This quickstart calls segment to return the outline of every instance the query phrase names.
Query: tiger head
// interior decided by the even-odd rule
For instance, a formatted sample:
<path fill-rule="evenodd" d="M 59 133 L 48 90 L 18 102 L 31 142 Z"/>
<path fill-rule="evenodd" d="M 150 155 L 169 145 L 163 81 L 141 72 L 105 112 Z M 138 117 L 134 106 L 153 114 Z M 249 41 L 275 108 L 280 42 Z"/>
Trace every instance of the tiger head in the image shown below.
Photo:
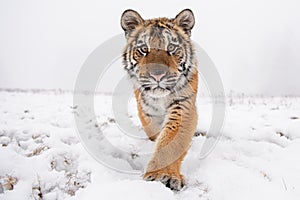
<path fill-rule="evenodd" d="M 186 84 L 191 67 L 194 65 L 194 53 L 193 46 L 190 39 L 191 31 L 194 25 L 195 20 L 192 11 L 187 8 L 179 13 L 174 19 L 160 18 L 145 20 L 134 10 L 127 10 L 122 14 L 121 21 L 121 25 L 126 34 L 127 44 L 123 53 L 123 63 L 131 79 L 133 80 L 135 87 L 139 89 L 142 93 L 156 98 L 163 97 L 174 92 L 179 88 Z"/>

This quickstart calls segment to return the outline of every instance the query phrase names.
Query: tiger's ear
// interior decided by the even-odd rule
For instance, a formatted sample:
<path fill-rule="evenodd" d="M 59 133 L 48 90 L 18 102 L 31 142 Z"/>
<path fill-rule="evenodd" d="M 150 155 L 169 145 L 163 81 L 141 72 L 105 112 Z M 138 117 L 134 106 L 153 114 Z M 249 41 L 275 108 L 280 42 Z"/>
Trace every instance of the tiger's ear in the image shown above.
<path fill-rule="evenodd" d="M 134 30 L 136 27 L 144 22 L 143 18 L 139 15 L 139 13 L 133 10 L 129 9 L 124 11 L 121 17 L 121 26 L 127 35 L 130 31 Z"/>
<path fill-rule="evenodd" d="M 184 9 L 175 17 L 174 22 L 183 29 L 188 36 L 192 35 L 191 34 L 191 30 L 193 27 L 195 23 L 195 20 L 193 12 L 189 9 Z"/>

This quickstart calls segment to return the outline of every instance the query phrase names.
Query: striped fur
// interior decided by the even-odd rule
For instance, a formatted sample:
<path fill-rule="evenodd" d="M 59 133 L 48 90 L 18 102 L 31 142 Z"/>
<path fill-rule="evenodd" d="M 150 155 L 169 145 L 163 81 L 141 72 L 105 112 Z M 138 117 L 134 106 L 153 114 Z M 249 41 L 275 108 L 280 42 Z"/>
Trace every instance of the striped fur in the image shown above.
<path fill-rule="evenodd" d="M 146 133 L 151 140 L 156 141 L 155 151 L 148 165 L 144 178 L 146 180 L 157 180 L 174 190 L 180 190 L 185 184 L 184 178 L 180 173 L 180 169 L 181 163 L 188 150 L 197 125 L 197 115 L 195 103 L 196 99 L 198 82 L 197 63 L 194 51 L 193 45 L 190 39 L 191 31 L 194 25 L 194 14 L 188 9 L 184 9 L 174 19 L 160 18 L 145 20 L 135 11 L 131 10 L 126 10 L 123 14 L 121 20 L 121 25 L 125 32 L 127 43 L 123 53 L 123 61 L 124 67 L 133 83 L 136 98 L 138 107 L 139 118 Z"/>

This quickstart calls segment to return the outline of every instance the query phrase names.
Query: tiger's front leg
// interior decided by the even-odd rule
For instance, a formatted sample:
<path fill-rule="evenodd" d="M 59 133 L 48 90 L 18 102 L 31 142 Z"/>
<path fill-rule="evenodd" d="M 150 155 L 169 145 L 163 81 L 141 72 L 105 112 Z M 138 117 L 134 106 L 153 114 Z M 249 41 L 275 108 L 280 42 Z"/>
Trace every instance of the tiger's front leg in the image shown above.
<path fill-rule="evenodd" d="M 143 111 L 142 104 L 143 101 L 139 90 L 135 90 L 135 95 L 137 103 L 138 113 L 138 114 L 144 130 L 151 141 L 155 141 L 159 134 L 161 130 L 161 125 L 162 123 L 160 119 L 156 117 L 152 116 L 151 116 Z"/>
<path fill-rule="evenodd" d="M 143 179 L 150 181 L 160 181 L 168 187 L 173 190 L 179 190 L 183 188 L 185 184 L 185 180 L 183 176 L 180 172 L 181 163 L 185 156 L 189 148 L 191 140 L 193 136 L 196 129 L 197 121 L 197 117 L 196 108 L 194 104 L 194 100 L 190 100 L 181 104 L 175 104 L 170 107 L 168 115 L 166 119 L 166 123 L 157 139 L 155 151 L 149 163 L 145 174 Z"/>

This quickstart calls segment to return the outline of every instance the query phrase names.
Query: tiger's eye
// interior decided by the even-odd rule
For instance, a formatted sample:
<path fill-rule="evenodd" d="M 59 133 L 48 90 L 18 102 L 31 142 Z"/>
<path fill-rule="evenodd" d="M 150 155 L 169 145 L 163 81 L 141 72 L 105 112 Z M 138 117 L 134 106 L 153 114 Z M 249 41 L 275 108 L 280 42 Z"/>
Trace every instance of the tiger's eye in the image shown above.
<path fill-rule="evenodd" d="M 169 44 L 167 48 L 168 53 L 169 52 L 173 52 L 176 48 L 175 45 L 171 44 Z"/>
<path fill-rule="evenodd" d="M 148 47 L 146 45 L 142 45 L 140 48 L 140 49 L 143 53 L 147 53 L 148 51 Z"/>

